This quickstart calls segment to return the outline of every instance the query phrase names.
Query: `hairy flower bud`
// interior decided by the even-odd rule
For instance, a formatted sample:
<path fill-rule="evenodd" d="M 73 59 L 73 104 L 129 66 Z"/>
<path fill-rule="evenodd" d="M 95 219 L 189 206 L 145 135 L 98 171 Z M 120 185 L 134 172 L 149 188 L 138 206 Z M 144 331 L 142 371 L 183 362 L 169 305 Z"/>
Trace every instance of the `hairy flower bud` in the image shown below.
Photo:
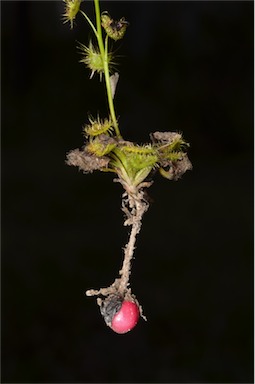
<path fill-rule="evenodd" d="M 101 14 L 101 18 L 102 26 L 105 30 L 106 34 L 111 38 L 116 41 L 123 38 L 126 31 L 126 29 L 129 24 L 125 19 L 123 16 L 120 20 L 116 21 L 112 19 L 108 12 L 104 12 Z"/>
<path fill-rule="evenodd" d="M 80 62 L 85 64 L 91 71 L 91 75 L 90 78 L 92 78 L 95 72 L 99 74 L 101 79 L 104 72 L 104 62 L 102 57 L 97 47 L 93 46 L 91 40 L 88 47 L 81 43 L 80 42 L 78 48 L 80 49 L 81 53 L 83 56 Z M 108 53 L 108 62 L 109 70 L 111 71 L 113 67 L 114 62 L 113 61 L 113 57 L 112 53 Z"/>
<path fill-rule="evenodd" d="M 73 27 L 73 22 L 80 8 L 81 0 L 64 0 L 64 2 L 66 5 L 65 10 L 65 14 L 64 12 L 63 17 L 64 23 L 70 22 L 71 30 Z"/>

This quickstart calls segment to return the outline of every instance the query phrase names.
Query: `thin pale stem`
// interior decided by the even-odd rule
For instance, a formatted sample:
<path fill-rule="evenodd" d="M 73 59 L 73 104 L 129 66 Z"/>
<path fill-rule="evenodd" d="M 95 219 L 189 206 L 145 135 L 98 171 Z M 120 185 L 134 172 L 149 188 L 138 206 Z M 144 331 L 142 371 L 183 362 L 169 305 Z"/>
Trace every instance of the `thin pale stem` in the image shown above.
<path fill-rule="evenodd" d="M 125 213 L 126 211 L 127 219 L 124 225 L 131 225 L 132 227 L 129 238 L 128 242 L 125 247 L 124 252 L 124 258 L 122 268 L 119 273 L 120 273 L 119 286 L 119 293 L 124 294 L 127 290 L 129 283 L 129 279 L 131 271 L 131 262 L 133 257 L 137 235 L 139 234 L 141 228 L 143 215 L 148 210 L 149 204 L 142 199 L 144 195 L 142 190 L 136 190 L 136 193 L 133 195 L 127 194 L 128 201 L 127 202 L 129 207 L 127 210 L 126 204 L 124 199 L 122 208 Z M 125 194 L 122 196 L 125 197 Z"/>
<path fill-rule="evenodd" d="M 131 195 L 126 192 L 123 194 L 123 198 L 122 209 L 127 216 L 127 219 L 124 225 L 131 225 L 131 230 L 128 242 L 124 249 L 124 258 L 121 270 L 119 271 L 120 277 L 116 279 L 112 285 L 106 288 L 102 288 L 98 290 L 88 290 L 85 295 L 89 296 L 100 295 L 107 296 L 113 293 L 121 294 L 124 297 L 132 291 L 128 289 L 129 283 L 129 279 L 131 271 L 131 262 L 133 257 L 137 235 L 139 234 L 141 228 L 143 215 L 148 209 L 149 205 L 143 198 L 143 190 L 138 191 L 137 189 L 135 194 Z M 119 181 L 124 185 L 122 180 L 118 179 L 114 181 Z M 151 184 L 146 184 L 147 187 Z"/>
<path fill-rule="evenodd" d="M 119 292 L 122 294 L 126 291 L 129 284 L 129 279 L 131 271 L 131 263 L 133 256 L 135 247 L 136 239 L 141 227 L 141 221 L 139 220 L 133 224 L 128 243 L 127 244 L 125 248 L 124 257 L 122 268 L 120 271 L 121 276 L 120 281 L 119 288 Z"/>

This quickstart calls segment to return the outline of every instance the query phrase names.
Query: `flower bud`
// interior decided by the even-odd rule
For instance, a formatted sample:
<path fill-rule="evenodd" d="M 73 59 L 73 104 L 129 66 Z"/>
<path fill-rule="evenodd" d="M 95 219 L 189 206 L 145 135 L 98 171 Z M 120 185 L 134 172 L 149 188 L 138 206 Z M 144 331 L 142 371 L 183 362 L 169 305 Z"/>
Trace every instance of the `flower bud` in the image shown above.
<path fill-rule="evenodd" d="M 79 10 L 80 6 L 81 0 L 64 0 L 64 1 L 66 5 L 65 9 L 65 13 L 63 15 L 64 23 L 66 23 L 70 21 L 71 29 L 73 28 L 73 22 Z"/>
<path fill-rule="evenodd" d="M 83 58 L 79 61 L 83 63 L 91 70 L 91 74 L 90 78 L 92 78 L 95 72 L 99 73 L 101 78 L 103 71 L 104 73 L 104 65 L 102 57 L 99 51 L 96 47 L 95 48 L 90 40 L 90 42 L 88 47 L 81 43 L 79 43 L 79 48 L 83 57 Z"/>
<path fill-rule="evenodd" d="M 101 14 L 101 18 L 102 26 L 105 30 L 106 34 L 111 38 L 116 41 L 123 38 L 126 31 L 126 29 L 129 24 L 125 19 L 124 17 L 117 21 L 113 20 L 109 14 L 107 13 L 109 12 L 104 12 Z"/>

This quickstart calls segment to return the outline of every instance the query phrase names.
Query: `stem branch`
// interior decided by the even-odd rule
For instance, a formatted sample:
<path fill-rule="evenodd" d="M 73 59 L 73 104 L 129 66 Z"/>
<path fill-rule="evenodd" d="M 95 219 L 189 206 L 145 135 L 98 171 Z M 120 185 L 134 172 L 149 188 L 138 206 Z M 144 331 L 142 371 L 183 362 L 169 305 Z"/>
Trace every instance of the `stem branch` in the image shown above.
<path fill-rule="evenodd" d="M 86 13 L 81 10 L 80 11 L 81 13 L 85 18 L 91 27 L 97 39 L 98 39 L 98 36 L 97 31 L 90 19 L 87 15 Z"/>

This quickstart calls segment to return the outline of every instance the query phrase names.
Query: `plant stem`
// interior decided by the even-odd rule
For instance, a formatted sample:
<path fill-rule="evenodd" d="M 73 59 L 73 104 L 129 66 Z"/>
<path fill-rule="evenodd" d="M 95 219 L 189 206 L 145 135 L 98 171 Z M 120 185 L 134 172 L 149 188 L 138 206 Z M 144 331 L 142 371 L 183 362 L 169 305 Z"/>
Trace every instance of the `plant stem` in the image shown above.
<path fill-rule="evenodd" d="M 102 35 L 101 18 L 99 2 L 99 0 L 94 0 L 96 18 L 97 36 L 98 44 L 101 56 L 103 60 L 104 65 L 104 69 L 105 81 L 107 93 L 108 102 L 110 113 L 113 123 L 114 127 L 117 137 L 121 138 L 121 136 L 118 125 L 115 113 L 111 87 L 110 82 L 109 68 L 108 61 L 108 36 L 106 36 L 105 43 L 105 47 L 104 47 Z"/>
<path fill-rule="evenodd" d="M 81 10 L 80 11 L 81 13 L 85 18 L 91 27 L 93 31 L 94 32 L 97 39 L 98 39 L 98 36 L 97 31 L 90 19 L 86 14 L 86 13 Z"/>
<path fill-rule="evenodd" d="M 104 60 L 104 48 L 102 36 L 101 19 L 100 8 L 99 4 L 99 0 L 94 0 L 95 9 L 96 17 L 96 23 L 97 35 L 98 43 L 101 55 Z"/>
<path fill-rule="evenodd" d="M 111 294 L 119 294 L 124 297 L 132 291 L 128 289 L 129 283 L 129 279 L 131 271 L 131 262 L 134 254 L 136 238 L 140 231 L 142 223 L 142 219 L 144 214 L 148 209 L 149 205 L 144 199 L 144 193 L 141 189 L 140 191 L 136 190 L 136 193 L 132 195 L 126 192 L 123 194 L 122 205 L 122 209 L 125 214 L 127 219 L 123 225 L 130 225 L 132 228 L 129 237 L 129 239 L 124 249 L 124 258 L 121 270 L 119 271 L 120 277 L 116 279 L 112 285 L 108 287 L 97 290 L 90 289 L 86 291 L 86 295 L 89 296 L 100 295 L 107 296 Z M 114 180 L 123 184 L 123 181 L 119 179 Z M 151 185 L 146 183 L 145 188 Z"/>
<path fill-rule="evenodd" d="M 131 262 L 134 254 L 136 238 L 140 231 L 142 224 L 142 220 L 144 213 L 148 210 L 149 205 L 144 199 L 144 192 L 136 190 L 135 194 L 124 193 L 122 203 L 122 210 L 127 215 L 127 219 L 123 225 L 131 225 L 132 227 L 129 238 L 128 242 L 124 249 L 124 258 L 122 268 L 119 272 L 120 274 L 119 285 L 118 290 L 121 294 L 125 294 L 126 291 L 129 284 L 129 279 L 131 271 Z M 125 196 L 128 196 L 126 201 Z"/>
<path fill-rule="evenodd" d="M 120 277 L 119 291 L 122 295 L 127 289 L 128 284 L 129 286 L 129 279 L 131 271 L 131 261 L 133 257 L 135 247 L 136 237 L 138 234 L 140 230 L 141 226 L 141 221 L 139 220 L 133 224 L 128 243 L 126 245 L 124 253 L 124 258 L 122 268 L 120 271 L 121 279 Z"/>
<path fill-rule="evenodd" d="M 107 92 L 108 102 L 111 116 L 115 130 L 116 134 L 120 139 L 121 137 L 121 135 L 119 130 L 117 121 L 115 113 L 114 104 L 113 102 L 112 91 L 110 83 L 110 79 L 108 61 L 108 36 L 106 36 L 105 43 L 105 49 L 104 68 L 105 80 Z"/>

